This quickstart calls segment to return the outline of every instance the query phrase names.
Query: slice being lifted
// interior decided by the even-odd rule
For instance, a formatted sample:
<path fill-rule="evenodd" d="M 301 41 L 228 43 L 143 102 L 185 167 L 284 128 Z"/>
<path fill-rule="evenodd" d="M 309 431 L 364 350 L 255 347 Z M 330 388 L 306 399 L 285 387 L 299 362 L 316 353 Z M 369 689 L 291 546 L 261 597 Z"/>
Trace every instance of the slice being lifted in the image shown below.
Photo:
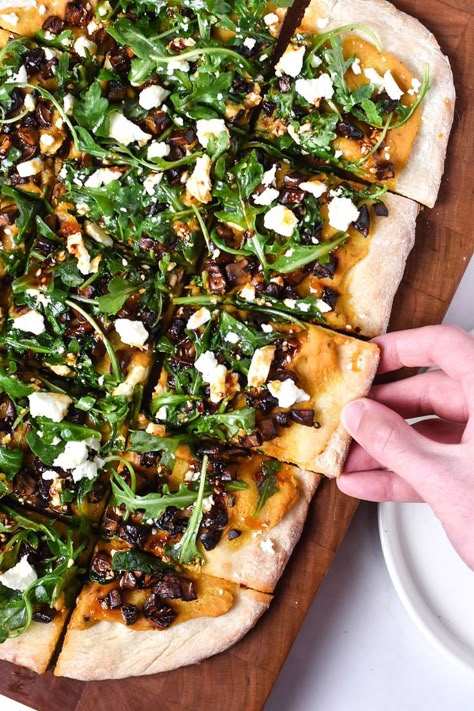
<path fill-rule="evenodd" d="M 387 185 L 390 189 L 429 206 L 435 203 L 442 174 L 447 143 L 453 118 L 455 93 L 450 65 L 431 33 L 415 19 L 401 12 L 384 0 L 312 0 L 306 11 L 300 28 L 276 66 L 277 77 L 272 80 L 270 91 L 265 97 L 257 126 L 259 134 L 282 148 L 301 156 L 312 156 L 323 163 L 336 165 L 365 179 Z"/>
<path fill-rule="evenodd" d="M 275 313 L 265 302 L 251 304 L 255 311 L 244 313 L 213 308 L 212 297 L 195 297 L 199 303 L 208 303 L 200 308 L 187 306 L 180 309 L 157 347 L 164 355 L 163 366 L 151 406 L 156 419 L 172 432 L 190 432 L 206 437 L 216 437 L 259 449 L 283 462 L 288 462 L 332 477 L 340 473 L 350 439 L 338 420 L 345 402 L 367 394 L 376 371 L 378 360 L 378 346 L 338 334 L 317 326 L 303 325 L 279 325 L 271 320 Z M 180 301 L 192 302 L 194 297 L 184 298 Z"/>
<path fill-rule="evenodd" d="M 250 152 L 227 169 L 224 177 L 215 181 L 213 196 L 217 201 L 214 226 L 208 237 L 209 253 L 190 288 L 195 293 L 206 291 L 225 301 L 229 297 L 267 306 L 306 321 L 314 321 L 369 337 L 379 335 L 386 330 L 393 300 L 404 270 L 407 256 L 414 242 L 417 204 L 404 198 L 387 193 L 384 188 L 358 185 L 325 173 L 299 169 L 261 147 Z"/>

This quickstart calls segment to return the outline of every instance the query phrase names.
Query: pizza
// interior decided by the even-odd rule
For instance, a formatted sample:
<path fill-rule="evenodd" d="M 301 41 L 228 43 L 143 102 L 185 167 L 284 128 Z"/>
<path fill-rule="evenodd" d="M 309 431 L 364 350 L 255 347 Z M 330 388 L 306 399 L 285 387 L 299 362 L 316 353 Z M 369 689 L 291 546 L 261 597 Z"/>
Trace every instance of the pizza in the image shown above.
<path fill-rule="evenodd" d="M 277 583 L 302 532 L 309 504 L 323 478 L 341 474 L 350 441 L 339 416 L 346 402 L 367 395 L 378 367 L 379 349 L 370 339 L 386 331 L 392 304 L 413 244 L 419 207 L 435 203 L 454 109 L 454 90 L 449 63 L 427 29 L 383 0 L 310 1 L 302 19 L 290 8 L 255 0 L 225 2 L 121 0 L 115 8 L 108 2 L 4 0 L 0 18 L 0 657 L 42 673 L 53 663 L 56 675 L 86 680 L 117 678 L 162 672 L 202 660 L 236 643 L 269 607 Z"/>

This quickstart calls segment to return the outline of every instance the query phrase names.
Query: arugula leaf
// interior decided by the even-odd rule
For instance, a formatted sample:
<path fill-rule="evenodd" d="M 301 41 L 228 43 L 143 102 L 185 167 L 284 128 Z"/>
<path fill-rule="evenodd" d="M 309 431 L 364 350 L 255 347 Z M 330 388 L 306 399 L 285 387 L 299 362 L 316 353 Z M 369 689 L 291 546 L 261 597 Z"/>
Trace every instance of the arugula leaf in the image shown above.
<path fill-rule="evenodd" d="M 189 519 L 187 528 L 181 539 L 175 544 L 166 548 L 166 552 L 183 564 L 187 564 L 199 560 L 203 561 L 203 557 L 197 547 L 197 538 L 203 515 L 202 503 L 206 493 L 206 480 L 208 461 L 208 456 L 204 454 L 200 476 L 199 488 L 193 510 Z"/>
<path fill-rule="evenodd" d="M 0 448 L 0 471 L 6 474 L 9 481 L 20 471 L 23 461 L 23 453 L 19 448 L 10 449 L 3 445 Z"/>
<path fill-rule="evenodd" d="M 278 482 L 275 474 L 281 470 L 281 463 L 278 461 L 273 459 L 263 462 L 261 473 L 263 478 L 261 482 L 257 484 L 259 494 L 256 507 L 253 517 L 257 517 L 268 499 L 272 496 L 279 492 Z"/>
<path fill-rule="evenodd" d="M 290 273 L 329 254 L 348 239 L 347 233 L 339 233 L 333 239 L 325 241 L 313 246 L 298 245 L 292 246 L 290 257 L 287 250 L 276 260 L 269 265 L 271 270 L 284 274 Z"/>
<path fill-rule="evenodd" d="M 232 438 L 237 436 L 243 430 L 246 434 L 251 434 L 255 428 L 255 410 L 252 408 L 242 408 L 242 409 L 225 413 L 209 415 L 203 415 L 196 421 L 190 424 L 189 428 L 196 433 L 204 434 L 221 439 Z"/>
<path fill-rule="evenodd" d="M 82 96 L 80 100 L 76 99 L 74 103 L 73 112 L 74 117 L 80 126 L 96 133 L 104 124 L 106 120 L 109 103 L 103 96 L 99 82 L 94 82 Z"/>
<path fill-rule="evenodd" d="M 181 444 L 189 443 L 193 440 L 187 435 L 172 437 L 160 437 L 138 430 L 132 432 L 129 443 L 129 450 L 142 454 L 152 452 L 162 452 L 161 459 L 161 463 L 172 470 L 176 459 L 175 455 L 178 448 Z"/>
<path fill-rule="evenodd" d="M 129 297 L 131 295 L 144 286 L 143 282 L 141 285 L 131 284 L 127 280 L 115 275 L 109 283 L 108 288 L 108 293 L 102 296 L 98 297 L 97 302 L 98 302 L 100 311 L 106 314 L 115 315 L 122 307 Z"/>
<path fill-rule="evenodd" d="M 165 564 L 162 560 L 154 556 L 138 550 L 128 550 L 126 551 L 119 551 L 115 553 L 112 559 L 112 569 L 114 572 L 131 571 L 140 571 L 146 573 L 151 573 L 160 572 L 169 569 L 169 564 Z"/>
<path fill-rule="evenodd" d="M 177 491 L 171 492 L 168 486 L 164 484 L 163 493 L 150 493 L 142 496 L 135 493 L 128 485 L 121 476 L 114 472 L 111 482 L 112 490 L 114 498 L 118 506 L 124 505 L 129 512 L 134 512 L 138 511 L 143 512 L 145 520 L 150 519 L 158 519 L 168 506 L 173 506 L 182 510 L 187 508 L 196 502 L 199 493 L 188 488 L 184 483 L 181 483 Z"/>
<path fill-rule="evenodd" d="M 0 389 L 8 395 L 13 401 L 26 397 L 34 391 L 34 388 L 23 383 L 16 374 L 9 375 L 3 368 L 0 368 Z"/>

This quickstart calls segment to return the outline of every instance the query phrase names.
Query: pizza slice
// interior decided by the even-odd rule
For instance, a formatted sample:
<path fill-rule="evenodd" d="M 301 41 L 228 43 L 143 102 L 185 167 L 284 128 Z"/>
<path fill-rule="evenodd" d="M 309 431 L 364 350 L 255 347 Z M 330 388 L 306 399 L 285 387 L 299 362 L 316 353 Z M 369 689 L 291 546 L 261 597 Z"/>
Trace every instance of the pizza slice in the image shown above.
<path fill-rule="evenodd" d="M 45 673 L 62 633 L 81 582 L 82 567 L 87 562 L 88 534 L 83 524 L 70 520 L 67 527 L 62 523 L 50 521 L 30 512 L 22 512 L 0 503 L 0 658 L 28 668 L 38 673 Z"/>
<path fill-rule="evenodd" d="M 124 449 L 129 403 L 124 397 L 118 397 L 101 400 L 99 394 L 89 390 L 86 396 L 70 384 L 67 393 L 61 387 L 64 383 L 52 375 L 50 381 L 24 368 L 20 373 L 17 366 L 11 361 L 3 363 L 0 372 L 0 496 L 8 495 L 16 501 L 38 510 L 63 516 L 74 514 L 93 521 L 100 519 L 107 500 L 110 461 L 117 461 L 117 453 Z"/>
<path fill-rule="evenodd" d="M 95 551 L 90 567 L 90 582 L 83 588 L 72 616 L 55 669 L 55 675 L 87 680 L 119 678 L 157 673 L 198 662 L 229 647 L 243 637 L 268 607 L 271 601 L 270 595 L 245 588 L 200 572 L 186 571 L 125 544 L 100 541 Z"/>
<path fill-rule="evenodd" d="M 263 300 L 267 306 L 298 319 L 326 324 L 333 328 L 371 337 L 385 332 L 395 294 L 402 277 L 408 254 L 414 243 L 417 204 L 404 198 L 387 193 L 385 189 L 346 181 L 329 173 L 304 169 L 261 146 L 248 152 L 228 166 L 224 177 L 216 180 L 212 192 L 216 205 L 212 227 L 207 238 L 208 250 L 199 273 L 189 287 L 191 293 L 211 293 L 219 300 L 235 296 L 243 301 L 259 303 Z"/>
<path fill-rule="evenodd" d="M 399 193 L 429 206 L 435 203 L 443 170 L 446 148 L 454 112 L 455 91 L 450 66 L 432 34 L 417 20 L 401 12 L 385 0 L 353 1 L 311 0 L 299 29 L 276 65 L 275 77 L 271 81 L 257 125 L 258 134 L 281 148 L 299 156 L 309 156 L 322 163 L 351 171 L 356 177 L 382 184 Z"/>
<path fill-rule="evenodd" d="M 176 299 L 185 303 L 176 313 L 164 336 L 158 341 L 157 348 L 162 354 L 163 364 L 150 407 L 156 422 L 164 425 L 168 434 L 184 432 L 198 434 L 203 437 L 219 438 L 257 449 L 282 461 L 331 476 L 340 473 L 350 440 L 340 423 L 340 414 L 345 402 L 367 394 L 376 371 L 378 360 L 378 347 L 320 327 L 301 323 L 284 324 L 275 322 L 276 312 L 262 300 L 259 304 L 251 303 L 245 312 L 216 307 L 213 303 L 214 297 L 191 297 Z"/>
<path fill-rule="evenodd" d="M 126 466 L 121 466 L 112 477 L 112 494 L 102 522 L 102 535 L 108 539 L 119 539 L 162 558 L 173 560 L 184 566 L 202 565 L 204 573 L 233 581 L 264 592 L 272 592 L 301 533 L 306 516 L 308 504 L 320 481 L 320 477 L 254 452 L 246 447 L 229 445 L 222 441 L 205 441 L 190 437 L 165 437 L 152 433 L 161 431 L 162 427 L 151 424 L 145 431 L 135 430 L 129 440 Z M 201 520 L 194 521 L 196 508 Z M 207 464 L 203 470 L 204 456 Z M 203 476 L 206 481 L 200 486 Z"/>

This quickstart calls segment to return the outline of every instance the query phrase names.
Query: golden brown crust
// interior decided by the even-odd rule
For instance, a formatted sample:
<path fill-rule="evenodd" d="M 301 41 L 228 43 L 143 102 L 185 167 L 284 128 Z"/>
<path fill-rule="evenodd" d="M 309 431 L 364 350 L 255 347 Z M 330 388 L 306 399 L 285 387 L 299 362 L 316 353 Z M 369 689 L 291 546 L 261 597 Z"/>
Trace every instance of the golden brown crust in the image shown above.
<path fill-rule="evenodd" d="M 394 54 L 420 81 L 426 64 L 430 65 L 430 88 L 421 105 L 422 121 L 409 161 L 398 177 L 396 184 L 396 192 L 431 207 L 435 204 L 443 171 L 447 145 L 454 114 L 455 90 L 452 73 L 448 58 L 443 55 L 437 41 L 430 31 L 416 19 L 402 12 L 385 0 L 312 0 L 307 9 L 301 25 L 302 31 L 318 34 L 352 22 L 367 26 L 377 34 L 384 50 Z M 360 30 L 351 30 L 351 33 L 363 34 Z M 318 26 L 318 20 L 324 27 Z"/>
<path fill-rule="evenodd" d="M 60 637 L 66 618 L 67 612 L 56 616 L 51 623 L 45 624 L 33 622 L 28 630 L 20 636 L 8 639 L 0 645 L 0 659 L 20 665 L 38 673 L 44 673 L 47 669 Z"/>
<path fill-rule="evenodd" d="M 289 368 L 298 375 L 298 384 L 311 398 L 302 405 L 314 409 L 316 421 L 320 424 L 319 428 L 311 428 L 295 422 L 277 437 L 263 444 L 260 448 L 268 455 L 295 464 L 305 469 L 332 477 L 341 473 L 351 438 L 340 422 L 340 414 L 344 405 L 351 400 L 365 396 L 368 392 L 376 373 L 380 352 L 375 344 L 367 343 L 315 326 L 308 326 L 307 336 Z"/>
<path fill-rule="evenodd" d="M 269 606 L 272 598 L 268 595 L 250 590 L 241 589 L 236 592 L 234 604 L 229 612 L 219 617 L 192 619 L 164 630 L 136 631 L 124 625 L 104 621 L 86 629 L 77 629 L 70 625 L 54 672 L 56 676 L 65 676 L 76 679 L 87 680 L 113 679 L 158 673 L 195 663 L 223 651 L 238 641 L 247 633 Z"/>

